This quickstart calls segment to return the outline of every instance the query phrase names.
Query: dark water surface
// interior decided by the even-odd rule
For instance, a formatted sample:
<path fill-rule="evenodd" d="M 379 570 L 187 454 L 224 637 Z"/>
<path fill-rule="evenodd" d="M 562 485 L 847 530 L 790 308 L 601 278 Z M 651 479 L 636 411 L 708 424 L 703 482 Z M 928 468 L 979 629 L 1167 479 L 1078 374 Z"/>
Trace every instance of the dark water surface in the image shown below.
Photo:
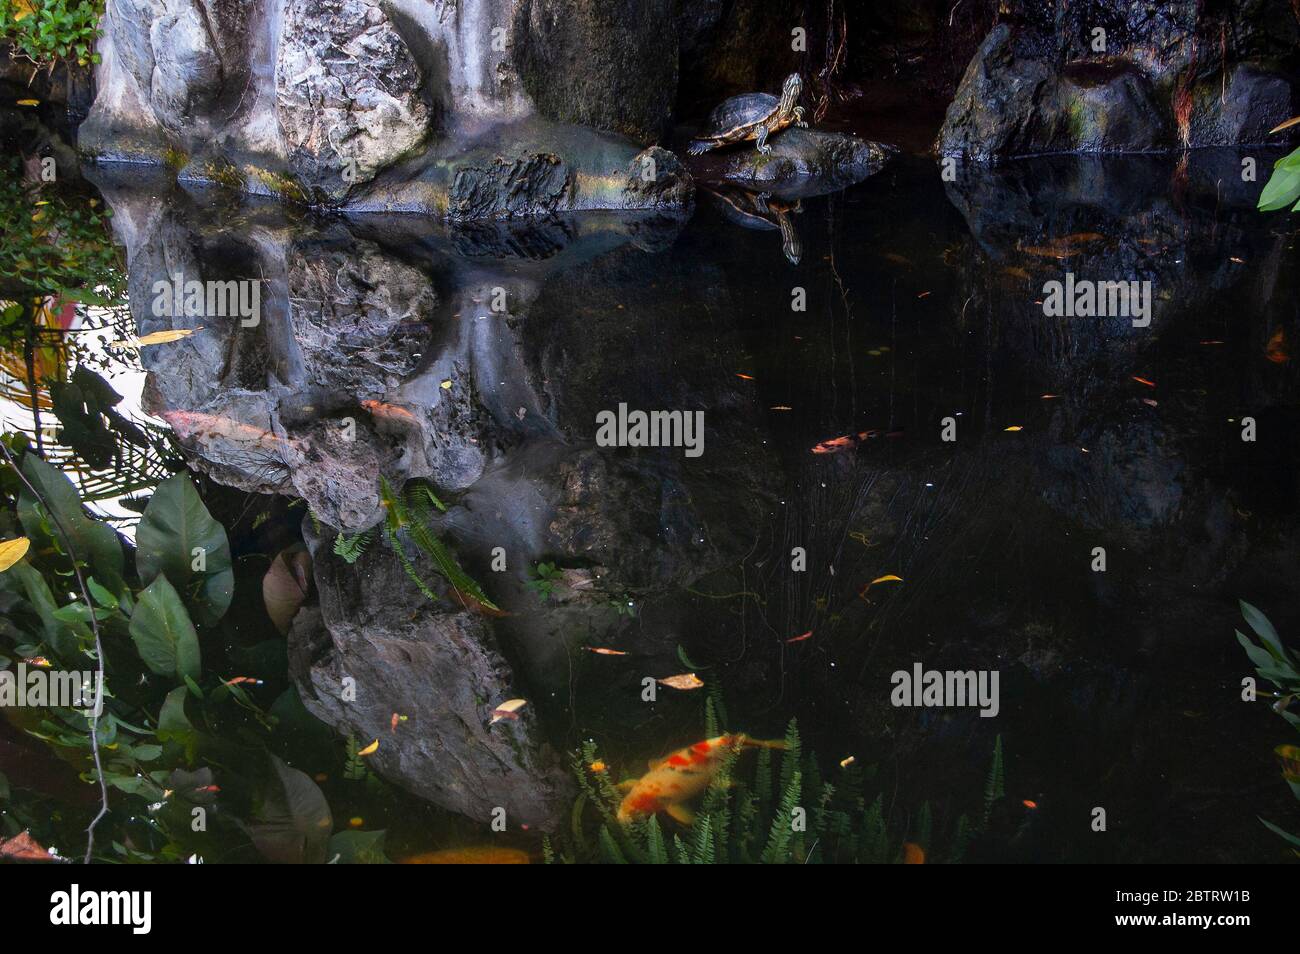
<path fill-rule="evenodd" d="M 376 478 L 427 477 L 450 505 L 438 528 L 507 616 L 487 621 L 552 747 L 561 753 L 594 738 L 612 765 L 633 765 L 700 738 L 704 694 L 660 688 L 657 702 L 642 701 L 642 679 L 683 672 L 682 651 L 725 704 L 732 729 L 778 737 L 793 715 L 829 775 L 848 756 L 885 778 L 891 811 L 929 801 L 942 819 L 979 796 L 996 735 L 1005 749 L 1008 795 L 1035 803 L 1033 822 L 999 856 L 1015 861 L 1282 861 L 1285 849 L 1255 816 L 1285 818 L 1292 802 L 1270 757 L 1282 723 L 1238 697 L 1249 666 L 1234 637 L 1240 598 L 1258 605 L 1285 635 L 1298 625 L 1297 362 L 1276 358 L 1300 339 L 1292 222 L 1253 210 L 1258 183 L 1241 183 L 1238 155 L 1204 152 L 1186 158 L 1044 159 L 961 173 L 945 184 L 932 161 L 903 157 L 866 182 L 829 195 L 775 197 L 758 216 L 702 193 L 688 222 L 600 214 L 541 223 L 445 227 L 409 218 L 314 219 L 210 192 L 185 192 L 118 168 L 94 172 L 129 257 L 131 308 L 141 334 L 174 325 L 149 313 L 152 282 L 175 271 L 264 280 L 263 323 L 255 330 L 217 319 L 185 342 L 144 350 L 145 409 L 172 424 L 189 459 L 215 482 L 210 507 L 227 517 L 240 566 L 237 592 L 255 602 L 265 554 L 305 533 L 325 564 L 337 529 L 359 530 L 381 515 Z M 475 839 L 472 825 L 391 790 L 364 792 L 324 782 L 336 820 L 388 828 L 391 857 Z M 1155 316 L 1146 329 L 1123 318 L 1045 318 L 1039 300 L 1067 270 L 1084 279 L 1152 281 Z M 705 412 L 705 452 L 595 447 L 596 414 L 619 406 Z M 894 708 L 890 675 L 918 664 L 941 670 L 998 670 L 1001 710 Z M 332 559 L 322 610 L 365 630 L 381 606 L 420 600 L 407 580 Z M 258 614 L 237 608 L 227 631 L 231 654 L 267 640 Z M 546 600 L 527 583 L 543 560 L 572 569 L 575 585 Z M 312 775 L 325 763 L 307 736 L 288 759 Z M 363 404 L 377 397 L 420 418 L 418 429 Z M 269 442 L 211 424 L 219 418 L 274 435 Z M 359 420 L 357 444 L 337 440 L 340 420 Z M 1093 808 L 1106 808 L 1108 832 L 1089 830 Z M 834 453 L 814 453 L 821 443 L 859 433 Z M 1242 417 L 1257 420 L 1258 440 L 1241 441 Z M 286 502 L 303 496 L 323 530 Z M 807 571 L 791 572 L 793 547 L 807 551 Z M 509 554 L 506 572 L 491 571 L 494 546 Z M 1106 549 L 1106 571 L 1092 570 L 1095 546 Z M 490 311 L 498 288 L 509 308 Z M 951 416 L 957 440 L 940 439 Z"/>

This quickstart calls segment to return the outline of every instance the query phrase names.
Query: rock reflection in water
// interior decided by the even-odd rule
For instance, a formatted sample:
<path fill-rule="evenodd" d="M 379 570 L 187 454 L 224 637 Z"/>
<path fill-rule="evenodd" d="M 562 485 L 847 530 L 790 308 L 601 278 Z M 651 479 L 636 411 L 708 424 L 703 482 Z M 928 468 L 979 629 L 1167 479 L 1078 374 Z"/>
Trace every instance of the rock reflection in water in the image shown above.
<path fill-rule="evenodd" d="M 887 734 L 891 755 L 943 773 L 979 772 L 992 730 L 975 713 L 892 710 L 886 701 L 889 673 L 915 663 L 1003 671 L 1001 729 L 1020 756 L 1027 791 L 1045 791 L 1054 857 L 1110 857 L 1071 821 L 1102 799 L 1135 826 L 1160 815 L 1166 834 L 1131 859 L 1226 858 L 1269 837 L 1238 811 L 1214 834 L 1181 835 L 1168 821 L 1226 807 L 1248 772 L 1230 738 L 1252 718 L 1217 686 L 1239 596 L 1294 594 L 1297 556 L 1295 368 L 1264 356 L 1279 329 L 1296 341 L 1291 238 L 1254 212 L 1236 154 L 1197 153 L 1190 160 L 1053 158 L 967 172 L 940 191 L 933 166 L 904 163 L 837 198 L 805 198 L 797 215 L 800 253 L 780 262 L 773 241 L 706 204 L 691 221 L 611 214 L 454 227 L 370 216 L 312 226 L 263 208 L 215 215 L 198 196 L 153 197 L 105 184 L 130 261 L 133 301 L 142 334 L 164 326 L 144 309 L 152 281 L 173 271 L 265 281 L 260 328 L 206 321 L 204 333 L 146 354 L 153 409 L 172 420 L 196 464 L 233 487 L 303 496 L 323 527 L 308 534 L 321 602 L 298 618 L 290 639 L 294 674 L 310 708 L 344 733 L 384 738 L 392 711 L 409 713 L 419 737 L 379 747 L 375 769 L 434 802 L 483 820 L 496 805 L 523 821 L 555 820 L 568 794 L 554 751 L 600 724 L 610 751 L 645 754 L 697 711 L 672 696 L 649 710 L 637 700 L 641 677 L 666 675 L 680 643 L 727 685 L 733 722 L 757 733 L 772 711 L 796 710 L 819 753 L 871 752 Z M 394 484 L 424 476 L 455 500 L 435 528 L 511 616 L 493 619 L 424 599 L 382 546 L 349 567 L 331 553 L 332 536 L 380 521 L 379 475 Z M 697 462 L 672 449 L 632 452 L 594 447 L 594 416 L 624 401 L 636 408 L 705 410 L 708 452 Z M 1095 280 L 1150 280 L 1156 296 L 1149 328 L 1124 318 L 1046 319 L 1037 298 L 1067 271 Z M 527 586 L 530 566 L 554 558 L 589 582 L 543 604 Z M 487 728 L 492 705 L 515 695 L 532 700 L 517 722 Z M 809 454 L 819 441 L 872 429 L 882 434 L 836 455 Z M 632 650 L 626 664 L 591 666 L 580 644 Z M 1240 418 L 1260 420 L 1260 441 L 1240 452 Z M 906 580 L 887 594 L 861 590 L 883 572 Z M 629 596 L 643 609 L 633 623 L 608 608 Z M 358 680 L 357 704 L 338 702 L 342 676 Z M 793 284 L 809 289 L 809 312 L 790 311 Z M 808 550 L 808 573 L 788 572 L 792 547 Z M 1098 544 L 1110 554 L 1106 573 L 1085 571 Z M 957 444 L 940 441 L 941 420 L 957 418 Z M 509 554 L 506 573 L 488 569 L 496 546 Z M 1259 806 L 1276 792 L 1261 778 Z"/>

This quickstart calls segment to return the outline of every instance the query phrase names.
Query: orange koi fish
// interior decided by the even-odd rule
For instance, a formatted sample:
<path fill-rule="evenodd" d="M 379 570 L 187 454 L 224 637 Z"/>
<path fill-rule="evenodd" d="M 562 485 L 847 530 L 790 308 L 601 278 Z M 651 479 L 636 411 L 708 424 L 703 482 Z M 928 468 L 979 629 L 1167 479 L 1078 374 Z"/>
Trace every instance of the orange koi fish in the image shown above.
<path fill-rule="evenodd" d="M 649 771 L 639 779 L 626 781 L 619 787 L 627 792 L 617 813 L 620 821 L 626 824 L 636 819 L 663 811 L 685 826 L 694 823 L 694 814 L 684 803 L 704 793 L 724 763 L 728 754 L 746 747 L 784 749 L 784 742 L 754 740 L 743 734 L 729 734 L 698 742 L 649 763 Z"/>

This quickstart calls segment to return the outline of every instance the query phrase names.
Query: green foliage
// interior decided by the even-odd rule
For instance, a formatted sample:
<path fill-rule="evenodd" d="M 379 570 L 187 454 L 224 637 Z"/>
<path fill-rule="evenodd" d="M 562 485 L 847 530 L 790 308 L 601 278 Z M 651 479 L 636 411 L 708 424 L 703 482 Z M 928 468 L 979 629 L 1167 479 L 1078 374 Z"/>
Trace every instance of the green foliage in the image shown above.
<path fill-rule="evenodd" d="M 173 677 L 181 681 L 199 679 L 201 666 L 198 636 L 177 592 L 165 576 L 159 575 L 140 595 L 129 623 L 129 631 L 141 659 L 150 670 L 159 675 Z"/>
<path fill-rule="evenodd" d="M 212 518 L 187 474 L 178 474 L 157 486 L 137 528 L 136 568 L 142 583 L 148 584 L 163 574 L 181 594 L 186 604 L 203 623 L 214 624 L 224 616 L 233 598 L 234 578 L 229 542 L 224 528 Z"/>
<path fill-rule="evenodd" d="M 1258 210 L 1263 211 L 1276 211 L 1291 206 L 1291 211 L 1300 211 L 1300 172 L 1300 148 L 1275 162 L 1273 171 L 1258 200 Z"/>
<path fill-rule="evenodd" d="M 394 492 L 386 479 L 381 478 L 381 496 L 386 512 L 384 530 L 387 539 L 407 575 L 428 599 L 437 603 L 439 598 L 421 576 L 403 546 L 402 537 L 406 536 L 433 562 L 437 571 L 450 585 L 454 596 L 462 603 L 469 599 L 492 611 L 499 611 L 499 607 L 491 601 L 481 588 L 461 567 L 445 544 L 435 536 L 430 526 L 432 517 L 430 506 L 446 509 L 427 487 L 413 483 L 400 495 Z"/>
<path fill-rule="evenodd" d="M 548 562 L 539 562 L 533 569 L 533 578 L 527 581 L 527 586 L 534 590 L 542 600 L 550 600 L 563 586 L 563 572 L 556 564 Z"/>
<path fill-rule="evenodd" d="M 352 535 L 338 534 L 333 545 L 333 552 L 349 564 L 355 564 L 375 537 L 374 527 Z"/>
<path fill-rule="evenodd" d="M 83 65 L 100 62 L 94 46 L 99 34 L 97 26 L 105 5 L 99 0 L 0 0 L 0 38 L 12 42 L 16 51 L 36 63 L 47 64 L 57 59 L 72 59 Z"/>
<path fill-rule="evenodd" d="M 220 570 L 213 553 L 229 558 L 224 531 L 210 516 L 185 476 L 153 498 L 139 534 L 151 551 L 137 562 L 144 580 L 127 575 L 122 541 L 105 522 L 86 509 L 70 481 L 10 434 L 2 441 L 18 455 L 17 468 L 36 490 L 27 490 L 7 463 L 0 462 L 0 538 L 13 536 L 19 525 L 33 543 L 24 558 L 0 575 L 0 659 L 44 658 L 53 672 L 95 671 L 99 665 L 92 625 L 98 628 L 105 662 L 103 708 L 96 721 L 103 783 L 110 789 L 108 814 L 98 824 L 92 861 L 179 861 L 195 853 L 208 860 L 323 861 L 332 823 L 324 796 L 310 777 L 273 759 L 270 746 L 286 745 L 286 734 L 319 747 L 323 733 L 325 757 L 340 756 L 327 729 L 307 714 L 292 687 L 267 712 L 244 686 L 215 675 L 227 653 L 226 639 L 210 639 L 216 615 L 190 614 L 181 585 L 204 597 L 206 578 L 191 574 L 190 550 L 209 540 L 207 571 Z M 99 797 L 85 799 L 76 787 L 60 794 L 54 811 L 48 796 L 8 784 L 0 794 L 0 838 L 25 830 L 66 856 L 85 852 L 87 825 L 99 810 Z M 47 745 L 51 762 L 73 766 L 81 784 L 98 787 L 89 709 L 49 706 L 14 709 L 9 716 L 26 735 Z M 342 860 L 373 860 L 376 840 L 356 834 L 334 852 Z M 214 806 L 219 798 L 221 811 L 208 813 L 206 829 L 193 830 L 193 808 Z M 185 560 L 173 580 L 172 557 Z M 209 648 L 218 661 L 203 668 Z"/>
<path fill-rule="evenodd" d="M 127 278 L 121 253 L 112 243 L 106 225 L 111 212 L 103 208 L 99 199 L 64 189 L 45 189 L 25 181 L 23 167 L 17 156 L 0 157 L 0 279 L 19 284 L 67 299 L 103 305 L 123 298 Z M 0 327 L 16 320 L 16 313 L 0 320 Z"/>
<path fill-rule="evenodd" d="M 1258 691 L 1257 697 L 1274 699 L 1272 709 L 1294 728 L 1300 732 L 1300 715 L 1291 708 L 1300 698 L 1300 664 L 1294 654 L 1286 648 L 1272 624 L 1264 614 L 1251 604 L 1240 601 L 1241 612 L 1258 640 L 1258 644 L 1240 631 L 1236 631 L 1237 638 L 1260 677 L 1273 685 L 1276 692 Z M 1300 746 L 1283 744 L 1276 747 L 1275 752 L 1282 767 L 1282 774 L 1296 799 L 1300 802 Z M 1261 817 L 1262 824 L 1294 846 L 1293 850 L 1300 849 L 1300 837 Z"/>

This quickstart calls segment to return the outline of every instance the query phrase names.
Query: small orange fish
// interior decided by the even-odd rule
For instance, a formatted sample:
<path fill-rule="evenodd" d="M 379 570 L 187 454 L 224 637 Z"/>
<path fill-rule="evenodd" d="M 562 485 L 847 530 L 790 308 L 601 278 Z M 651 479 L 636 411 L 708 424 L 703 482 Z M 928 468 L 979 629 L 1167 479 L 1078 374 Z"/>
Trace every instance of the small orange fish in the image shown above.
<path fill-rule="evenodd" d="M 814 631 L 810 630 L 803 634 L 786 640 L 788 644 L 800 642 L 807 640 L 812 637 Z"/>
<path fill-rule="evenodd" d="M 1137 376 L 1132 376 L 1132 380 L 1145 386 L 1153 388 L 1157 387 L 1156 383 L 1148 379 Z"/>
<path fill-rule="evenodd" d="M 583 647 L 588 651 L 595 654 L 613 656 L 623 656 L 628 654 L 627 652 L 603 647 Z"/>
<path fill-rule="evenodd" d="M 694 814 L 684 803 L 704 793 L 730 753 L 746 748 L 785 749 L 785 742 L 753 740 L 743 734 L 729 734 L 702 741 L 676 751 L 661 759 L 650 761 L 648 772 L 639 779 L 625 781 L 619 787 L 626 793 L 616 815 L 623 824 L 663 811 L 683 825 L 693 824 Z"/>
<path fill-rule="evenodd" d="M 361 400 L 360 404 L 374 417 L 411 426 L 418 425 L 418 419 L 407 409 L 399 406 L 371 399 Z"/>
<path fill-rule="evenodd" d="M 925 852 L 918 844 L 910 842 L 905 842 L 902 847 L 903 857 L 902 864 L 925 864 Z"/>
<path fill-rule="evenodd" d="M 1283 329 L 1279 327 L 1269 340 L 1266 347 L 1266 358 L 1271 362 L 1279 364 L 1288 362 L 1290 358 L 1287 342 Z"/>
<path fill-rule="evenodd" d="M 695 673 L 684 673 L 655 680 L 659 683 L 672 688 L 680 690 L 691 690 L 700 688 L 704 686 L 704 682 L 698 678 Z"/>
<path fill-rule="evenodd" d="M 878 429 L 872 429 L 823 441 L 812 448 L 811 452 L 815 454 L 827 454 L 836 453 L 854 447 L 858 444 L 870 438 L 878 436 L 883 432 Z"/>

